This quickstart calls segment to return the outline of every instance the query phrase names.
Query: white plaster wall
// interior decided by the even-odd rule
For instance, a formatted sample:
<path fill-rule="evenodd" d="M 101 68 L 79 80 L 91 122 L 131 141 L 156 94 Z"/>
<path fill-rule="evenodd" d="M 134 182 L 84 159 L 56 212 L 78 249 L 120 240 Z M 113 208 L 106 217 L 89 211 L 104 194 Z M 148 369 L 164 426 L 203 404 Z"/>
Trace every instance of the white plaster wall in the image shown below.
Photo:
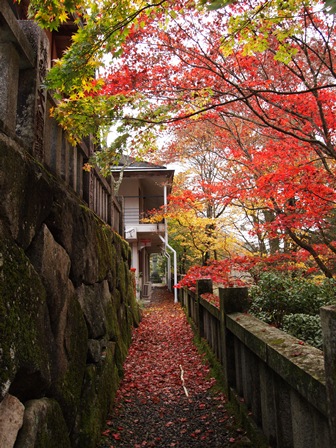
<path fill-rule="evenodd" d="M 135 179 L 124 179 L 119 191 L 119 195 L 124 197 L 125 217 L 125 227 L 129 224 L 134 224 L 139 223 L 139 180 Z"/>

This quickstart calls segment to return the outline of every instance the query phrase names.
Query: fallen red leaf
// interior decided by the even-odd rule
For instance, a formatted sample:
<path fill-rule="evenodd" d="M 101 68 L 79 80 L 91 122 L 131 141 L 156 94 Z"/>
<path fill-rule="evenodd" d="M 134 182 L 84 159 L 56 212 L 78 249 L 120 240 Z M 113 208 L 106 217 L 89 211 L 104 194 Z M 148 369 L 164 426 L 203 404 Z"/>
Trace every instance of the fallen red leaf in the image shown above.
<path fill-rule="evenodd" d="M 120 433 L 115 433 L 111 435 L 113 436 L 112 437 L 116 440 L 121 440 L 121 436 Z"/>
<path fill-rule="evenodd" d="M 111 430 L 109 429 L 108 429 L 102 432 L 103 437 L 104 436 L 108 436 L 109 435 Z"/>

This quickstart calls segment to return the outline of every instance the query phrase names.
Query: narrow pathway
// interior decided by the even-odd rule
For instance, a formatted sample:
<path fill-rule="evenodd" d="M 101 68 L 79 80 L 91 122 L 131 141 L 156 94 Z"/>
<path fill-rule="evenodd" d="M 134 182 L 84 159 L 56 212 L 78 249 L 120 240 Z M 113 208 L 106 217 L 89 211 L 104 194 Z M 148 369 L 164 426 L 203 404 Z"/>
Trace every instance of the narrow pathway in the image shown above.
<path fill-rule="evenodd" d="M 124 377 L 118 390 L 113 414 L 107 422 L 100 442 L 97 448 L 126 448 L 159 447 L 200 448 L 248 447 L 252 446 L 243 431 L 236 426 L 233 418 L 227 411 L 225 406 L 226 400 L 224 395 L 214 388 L 215 380 L 210 377 L 209 367 L 204 357 L 200 355 L 193 342 L 193 333 L 179 304 L 173 304 L 173 295 L 163 288 L 156 288 L 153 292 L 150 304 L 145 308 L 142 322 L 134 332 L 132 344 L 124 366 Z"/>

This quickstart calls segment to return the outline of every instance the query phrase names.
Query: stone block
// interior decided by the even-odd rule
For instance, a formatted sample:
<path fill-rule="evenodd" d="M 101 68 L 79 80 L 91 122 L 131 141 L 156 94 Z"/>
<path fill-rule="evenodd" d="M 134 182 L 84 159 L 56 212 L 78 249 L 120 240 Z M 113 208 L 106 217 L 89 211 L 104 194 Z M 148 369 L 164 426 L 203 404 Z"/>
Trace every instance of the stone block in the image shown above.
<path fill-rule="evenodd" d="M 26 403 L 26 409 L 24 414 L 23 425 L 19 433 L 15 446 L 15 448 L 41 447 L 46 448 L 70 448 L 71 446 L 68 434 L 68 430 L 63 417 L 62 412 L 57 402 L 53 399 L 43 398 L 38 400 L 31 400 Z"/>
<path fill-rule="evenodd" d="M 23 401 L 35 397 L 43 396 L 50 385 L 51 380 L 52 350 L 53 336 L 51 330 L 45 290 L 40 279 L 23 250 L 16 245 L 8 234 L 0 221 L 0 316 L 0 400 L 8 391 Z"/>
<path fill-rule="evenodd" d="M 78 415 L 76 421 L 76 425 L 72 434 L 72 441 L 74 447 L 96 448 L 98 442 L 102 425 L 104 423 L 106 416 L 112 405 L 119 382 L 118 370 L 115 361 L 115 352 L 116 344 L 109 342 L 106 347 L 106 356 L 104 361 L 98 365 L 91 364 L 87 366 L 83 384 L 83 391 Z"/>
<path fill-rule="evenodd" d="M 250 304 L 248 296 L 248 288 L 244 287 L 236 287 L 234 288 L 219 288 L 219 294 L 221 303 L 220 305 L 223 310 L 224 314 L 229 314 L 237 312 L 243 312 L 248 309 Z"/>
<path fill-rule="evenodd" d="M 67 302 L 73 298 L 75 294 L 75 290 L 69 278 L 70 268 L 71 264 L 70 259 L 64 248 L 55 241 L 47 226 L 43 224 L 41 229 L 27 252 L 37 272 L 39 273 L 47 292 L 47 298 L 53 332 L 57 341 L 64 329 L 65 324 Z"/>
<path fill-rule="evenodd" d="M 65 191 L 60 191 L 55 194 L 55 198 L 51 212 L 46 222 L 47 225 L 57 242 L 65 249 L 69 256 L 71 261 L 71 267 L 70 278 L 76 288 L 83 283 L 87 285 L 92 285 L 100 282 L 107 278 L 112 261 L 111 238 L 112 233 L 110 229 L 103 230 L 104 228 L 92 212 L 84 207 L 79 207 L 79 203 Z"/>
<path fill-rule="evenodd" d="M 86 324 L 79 304 L 77 300 L 74 298 L 67 302 L 64 312 L 64 325 L 59 331 L 56 350 L 56 357 L 54 361 L 54 375 L 52 384 L 49 390 L 49 396 L 57 400 L 61 408 L 70 434 L 74 426 L 79 406 L 84 374 L 86 366 L 88 338 Z"/>
<path fill-rule="evenodd" d="M 0 403 L 0 447 L 5 448 L 12 448 L 14 445 L 19 431 L 23 424 L 24 408 L 23 404 L 15 397 L 9 394 L 8 393 Z"/>
<path fill-rule="evenodd" d="M 53 189 L 53 185 L 49 176 L 40 165 L 36 165 L 29 159 L 24 160 L 16 144 L 0 134 L 0 188 L 1 194 L 0 213 L 1 219 L 8 223 L 8 227 L 13 238 L 24 250 L 28 248 L 41 225 L 48 215 L 52 205 Z"/>
<path fill-rule="evenodd" d="M 82 310 L 83 311 L 88 329 L 89 338 L 93 339 L 97 339 L 102 337 L 106 335 L 106 318 L 104 310 L 102 297 L 104 293 L 104 285 L 107 284 L 107 281 L 102 284 L 96 284 L 92 286 L 82 285 L 76 289 L 76 294 Z"/>
<path fill-rule="evenodd" d="M 93 339 L 89 339 L 88 342 L 88 346 L 87 363 L 97 363 L 101 361 L 102 359 L 102 348 L 101 343 L 99 340 Z"/>

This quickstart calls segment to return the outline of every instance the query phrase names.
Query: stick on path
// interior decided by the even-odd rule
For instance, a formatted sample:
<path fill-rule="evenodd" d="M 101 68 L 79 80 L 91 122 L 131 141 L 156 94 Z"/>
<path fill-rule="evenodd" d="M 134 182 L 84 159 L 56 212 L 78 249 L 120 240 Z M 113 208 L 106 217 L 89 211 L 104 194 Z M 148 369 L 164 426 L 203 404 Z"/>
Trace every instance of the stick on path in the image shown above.
<path fill-rule="evenodd" d="M 252 447 L 243 430 L 237 428 L 234 419 L 226 410 L 226 399 L 223 393 L 214 390 L 215 381 L 210 375 L 209 367 L 204 356 L 199 353 L 193 342 L 193 334 L 179 303 L 173 304 L 173 295 L 164 288 L 153 289 L 151 303 L 145 308 L 140 326 L 134 330 L 130 350 L 124 365 L 124 375 L 117 393 L 113 414 L 109 418 L 97 448 L 127 448 L 158 447 L 199 448 Z"/>

